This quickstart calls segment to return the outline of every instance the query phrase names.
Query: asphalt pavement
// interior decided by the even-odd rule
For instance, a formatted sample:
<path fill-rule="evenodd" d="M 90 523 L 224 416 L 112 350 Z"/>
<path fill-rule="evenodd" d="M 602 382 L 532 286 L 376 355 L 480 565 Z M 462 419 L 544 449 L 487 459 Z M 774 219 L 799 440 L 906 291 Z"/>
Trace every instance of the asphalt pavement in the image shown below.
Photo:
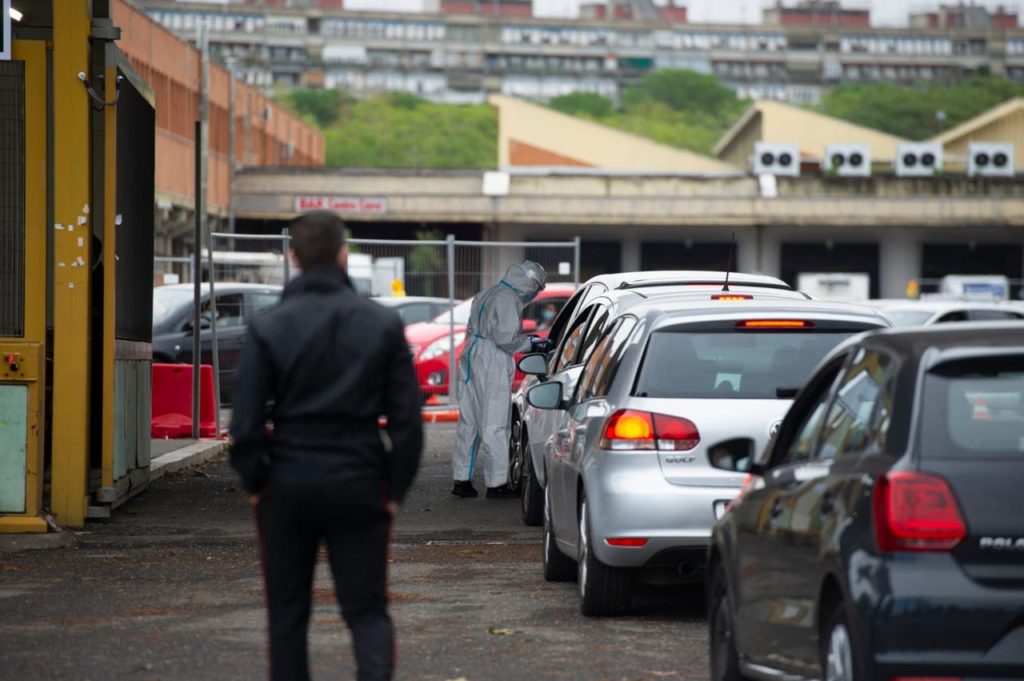
<path fill-rule="evenodd" d="M 266 676 L 265 615 L 256 541 L 250 508 L 222 456 L 199 469 L 167 474 L 105 521 L 91 522 L 77 536 L 78 548 L 0 554 L 0 679 L 252 679 Z M 641 589 L 631 616 L 590 620 L 579 615 L 575 584 L 549 584 L 542 579 L 540 530 L 521 524 L 517 500 L 458 499 L 451 496 L 449 465 L 454 426 L 430 425 L 423 467 L 395 527 L 391 569 L 391 610 L 398 633 L 399 679 L 531 680 L 564 679 L 622 680 L 707 678 L 707 632 L 701 591 L 697 588 Z M 353 678 L 354 667 L 348 636 L 337 610 L 326 565 L 320 561 L 309 645 L 315 679 Z"/>

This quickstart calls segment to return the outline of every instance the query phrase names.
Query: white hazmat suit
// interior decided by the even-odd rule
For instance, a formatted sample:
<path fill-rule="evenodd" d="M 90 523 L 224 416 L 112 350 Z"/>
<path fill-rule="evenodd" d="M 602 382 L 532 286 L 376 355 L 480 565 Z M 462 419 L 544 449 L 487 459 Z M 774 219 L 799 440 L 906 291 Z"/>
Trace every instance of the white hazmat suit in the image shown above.
<path fill-rule="evenodd" d="M 456 482 L 472 480 L 478 454 L 483 453 L 485 481 L 488 488 L 497 488 L 506 484 L 508 475 L 508 454 L 511 411 L 511 387 L 514 374 L 514 354 L 531 350 L 531 339 L 522 331 L 522 309 L 546 285 L 546 273 L 539 264 L 528 261 L 510 267 L 499 283 L 476 296 L 472 305 L 467 330 L 467 345 L 459 364 L 459 405 L 460 413 L 452 459 L 453 478 Z"/>

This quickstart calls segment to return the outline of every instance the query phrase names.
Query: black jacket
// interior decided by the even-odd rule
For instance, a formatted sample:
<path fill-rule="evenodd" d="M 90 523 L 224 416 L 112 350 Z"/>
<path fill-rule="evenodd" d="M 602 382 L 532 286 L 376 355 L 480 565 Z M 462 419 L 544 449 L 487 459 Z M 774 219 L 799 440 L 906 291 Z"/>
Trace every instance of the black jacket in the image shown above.
<path fill-rule="evenodd" d="M 230 432 L 233 442 L 230 460 L 248 492 L 258 492 L 271 481 L 339 481 L 385 485 L 389 500 L 403 500 L 419 465 L 423 440 L 418 383 L 398 314 L 356 294 L 342 270 L 327 268 L 310 271 L 286 285 L 280 304 L 250 322 L 235 384 Z M 385 447 L 377 421 L 380 416 L 386 417 L 390 449 Z M 266 428 L 268 421 L 273 425 L 272 434 Z"/>

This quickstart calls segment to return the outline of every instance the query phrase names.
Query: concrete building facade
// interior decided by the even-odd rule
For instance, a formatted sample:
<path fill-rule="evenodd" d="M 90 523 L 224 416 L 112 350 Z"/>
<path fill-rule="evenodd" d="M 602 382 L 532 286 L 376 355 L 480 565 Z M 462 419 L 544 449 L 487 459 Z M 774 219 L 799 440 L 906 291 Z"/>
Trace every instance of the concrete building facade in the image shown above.
<path fill-rule="evenodd" d="M 186 40 L 194 40 L 198 26 L 208 27 L 213 51 L 221 59 L 233 58 L 246 81 L 258 87 L 341 87 L 360 94 L 388 91 L 409 92 L 439 101 L 480 103 L 493 93 L 543 100 L 571 92 L 588 91 L 616 98 L 623 89 L 658 68 L 686 68 L 715 75 L 746 98 L 783 100 L 799 104 L 816 103 L 827 89 L 839 82 L 952 82 L 983 70 L 1024 82 L 1024 29 L 1010 27 L 914 28 L 874 28 L 850 21 L 783 22 L 758 26 L 677 24 L 664 17 L 562 20 L 486 15 L 372 13 L 310 7 L 250 7 L 246 5 L 140 0 L 147 13 Z M 834 15 L 811 11 L 811 18 Z"/>

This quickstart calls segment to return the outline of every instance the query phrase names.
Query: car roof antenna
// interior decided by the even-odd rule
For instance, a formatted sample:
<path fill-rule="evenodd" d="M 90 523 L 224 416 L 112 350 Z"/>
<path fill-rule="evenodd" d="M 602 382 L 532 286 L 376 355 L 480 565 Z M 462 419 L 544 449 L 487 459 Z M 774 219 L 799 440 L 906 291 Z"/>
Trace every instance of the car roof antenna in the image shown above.
<path fill-rule="evenodd" d="M 725 280 L 722 291 L 729 292 L 729 279 L 731 271 L 735 265 L 734 261 L 736 249 L 735 231 L 732 234 L 732 241 L 728 267 L 727 267 Z"/>

